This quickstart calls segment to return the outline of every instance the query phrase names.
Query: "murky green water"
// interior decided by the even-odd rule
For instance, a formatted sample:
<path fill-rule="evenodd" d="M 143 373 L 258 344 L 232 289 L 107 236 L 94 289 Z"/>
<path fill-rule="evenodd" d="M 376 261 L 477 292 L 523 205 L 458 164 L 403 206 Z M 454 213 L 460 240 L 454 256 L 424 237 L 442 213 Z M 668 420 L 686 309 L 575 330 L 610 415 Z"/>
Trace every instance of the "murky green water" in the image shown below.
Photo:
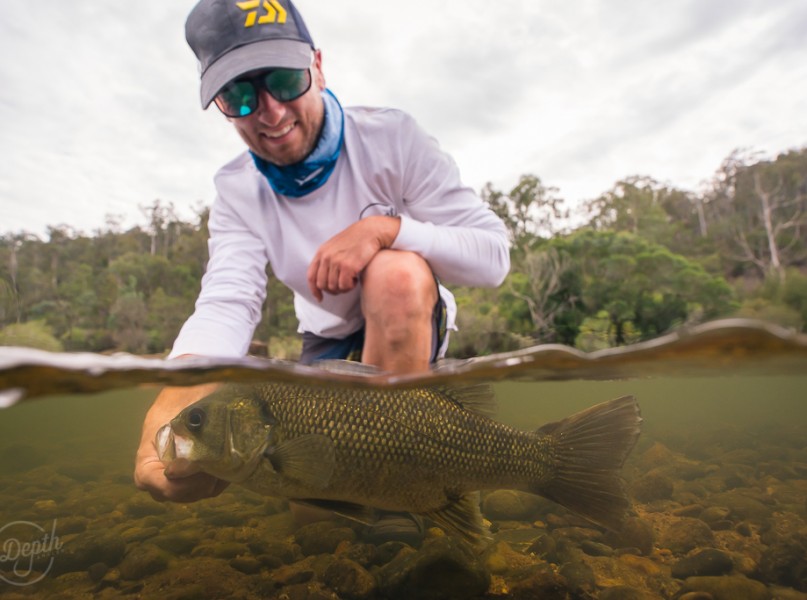
<path fill-rule="evenodd" d="M 157 503 L 133 487 L 131 475 L 143 417 L 158 389 L 152 386 L 78 395 L 46 395 L 0 411 L 0 597 L 94 598 L 675 598 L 687 593 L 709 593 L 691 598 L 807 598 L 807 364 L 797 348 L 784 349 L 782 367 L 765 375 L 711 356 L 701 348 L 693 353 L 706 376 L 679 375 L 680 358 L 667 364 L 675 376 L 664 375 L 664 361 L 655 360 L 651 374 L 609 380 L 605 368 L 587 380 L 548 381 L 546 366 L 537 365 L 531 382 L 528 368 L 496 378 L 500 421 L 529 430 L 610 398 L 632 393 L 639 400 L 644 420 L 642 437 L 625 465 L 624 475 L 635 506 L 626 530 L 617 535 L 592 526 L 549 501 L 503 490 L 484 497 L 483 512 L 491 522 L 495 542 L 483 553 L 475 553 L 432 529 L 418 551 L 393 543 L 378 547 L 362 542 L 358 526 L 340 520 L 299 527 L 293 521 L 284 502 L 259 496 L 233 485 L 219 497 L 187 505 Z"/>

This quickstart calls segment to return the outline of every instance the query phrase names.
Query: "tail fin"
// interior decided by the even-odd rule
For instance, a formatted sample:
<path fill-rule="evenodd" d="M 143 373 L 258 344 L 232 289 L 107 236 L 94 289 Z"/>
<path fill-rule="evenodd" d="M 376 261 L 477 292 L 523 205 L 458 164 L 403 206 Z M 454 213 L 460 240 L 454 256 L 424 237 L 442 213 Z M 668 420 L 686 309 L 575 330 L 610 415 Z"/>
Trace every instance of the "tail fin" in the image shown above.
<path fill-rule="evenodd" d="M 555 459 L 555 472 L 552 478 L 529 490 L 557 502 L 593 522 L 617 531 L 623 524 L 630 502 L 627 498 L 619 471 L 639 436 L 641 419 L 639 408 L 634 396 L 626 396 L 596 405 L 560 421 L 543 426 L 536 433 L 549 438 L 551 451 Z"/>

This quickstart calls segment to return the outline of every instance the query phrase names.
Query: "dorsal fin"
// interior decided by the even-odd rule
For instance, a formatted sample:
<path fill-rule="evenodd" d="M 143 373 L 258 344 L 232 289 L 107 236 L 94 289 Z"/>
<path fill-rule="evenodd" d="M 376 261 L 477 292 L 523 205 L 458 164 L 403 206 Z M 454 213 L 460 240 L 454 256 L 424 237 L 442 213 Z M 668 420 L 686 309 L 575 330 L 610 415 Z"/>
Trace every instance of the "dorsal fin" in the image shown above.
<path fill-rule="evenodd" d="M 492 387 L 488 384 L 469 384 L 464 385 L 446 384 L 447 385 L 436 386 L 432 388 L 460 406 L 465 409 L 487 418 L 491 418 L 496 414 L 497 408 L 497 403 Z"/>

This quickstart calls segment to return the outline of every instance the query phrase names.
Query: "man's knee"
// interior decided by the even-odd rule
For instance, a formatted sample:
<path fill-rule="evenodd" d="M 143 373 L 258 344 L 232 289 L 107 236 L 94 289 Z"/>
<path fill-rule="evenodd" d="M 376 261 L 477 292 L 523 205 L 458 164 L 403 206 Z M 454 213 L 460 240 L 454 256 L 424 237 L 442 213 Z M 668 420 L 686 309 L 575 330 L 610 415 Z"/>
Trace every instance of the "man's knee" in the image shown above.
<path fill-rule="evenodd" d="M 422 316 L 429 319 L 437 299 L 437 287 L 434 276 L 427 262 L 419 255 L 412 252 L 385 250 L 378 253 L 365 269 L 362 279 L 362 305 L 366 318 L 381 313 L 393 313 L 398 318 L 416 318 Z"/>

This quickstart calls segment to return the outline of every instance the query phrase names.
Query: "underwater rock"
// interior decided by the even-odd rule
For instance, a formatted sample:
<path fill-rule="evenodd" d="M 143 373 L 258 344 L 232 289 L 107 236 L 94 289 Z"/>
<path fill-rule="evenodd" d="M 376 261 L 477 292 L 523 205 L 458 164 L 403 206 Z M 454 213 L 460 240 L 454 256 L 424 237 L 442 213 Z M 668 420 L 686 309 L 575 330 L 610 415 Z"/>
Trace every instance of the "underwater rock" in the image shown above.
<path fill-rule="evenodd" d="M 716 523 L 721 523 L 729 519 L 731 512 L 729 508 L 721 506 L 711 506 L 704 509 L 698 516 L 701 520 L 707 523 L 710 527 Z"/>
<path fill-rule="evenodd" d="M 197 531 L 186 531 L 175 533 L 164 533 L 150 539 L 150 543 L 176 556 L 190 553 L 200 542 L 202 538 L 201 532 Z"/>
<path fill-rule="evenodd" d="M 586 555 L 595 556 L 601 556 L 606 557 L 614 555 L 614 549 L 607 545 L 602 543 L 586 540 L 581 543 L 581 548 Z"/>
<path fill-rule="evenodd" d="M 637 463 L 642 471 L 647 471 L 658 468 L 669 466 L 675 463 L 677 459 L 676 455 L 666 446 L 659 442 L 655 442 L 653 445 L 638 456 Z"/>
<path fill-rule="evenodd" d="M 165 504 L 156 501 L 146 494 L 141 493 L 131 497 L 122 507 L 122 512 L 127 515 L 136 518 L 145 517 L 151 515 L 162 515 L 169 511 Z"/>
<path fill-rule="evenodd" d="M 530 553 L 549 562 L 556 562 L 555 550 L 556 550 L 557 543 L 551 535 L 544 533 L 537 537 L 527 549 L 527 553 Z"/>
<path fill-rule="evenodd" d="M 635 573 L 639 573 L 645 576 L 650 576 L 656 578 L 664 574 L 659 564 L 650 558 L 628 554 L 624 554 L 619 556 L 619 562 L 621 566 L 627 567 Z"/>
<path fill-rule="evenodd" d="M 701 591 L 697 591 L 695 592 L 688 592 L 681 595 L 677 597 L 677 600 L 715 600 L 713 595 L 707 592 Z"/>
<path fill-rule="evenodd" d="M 533 565 L 543 561 L 541 559 L 528 553 L 524 554 L 515 550 L 506 542 L 498 542 L 491 546 L 484 554 L 484 563 L 486 568 L 493 574 L 503 575 L 509 572 Z"/>
<path fill-rule="evenodd" d="M 482 503 L 481 509 L 485 517 L 492 520 L 507 521 L 529 521 L 536 515 L 541 505 L 541 501 L 536 496 L 515 490 L 497 490 L 486 495 Z"/>
<path fill-rule="evenodd" d="M 348 600 L 364 600 L 372 598 L 375 594 L 377 586 L 375 578 L 357 562 L 346 558 L 337 558 L 325 571 L 323 575 L 323 582 L 337 593 L 339 597 Z"/>
<path fill-rule="evenodd" d="M 89 530 L 65 542 L 53 561 L 52 574 L 57 575 L 70 572 L 86 571 L 96 563 L 102 562 L 109 567 L 114 567 L 120 562 L 124 555 L 126 548 L 124 541 L 117 535 L 108 531 Z"/>
<path fill-rule="evenodd" d="M 172 562 L 170 568 L 159 572 L 144 580 L 146 586 L 138 596 L 103 595 L 99 594 L 99 598 L 113 598 L 124 597 L 166 600 L 206 600 L 210 598 L 233 600 L 251 600 L 257 596 L 249 591 L 253 581 L 256 588 L 262 582 L 261 575 L 248 576 L 233 569 L 226 561 L 204 557 L 192 559 L 179 559 Z M 266 597 L 272 597 L 267 592 Z"/>
<path fill-rule="evenodd" d="M 497 542 L 503 541 L 514 545 L 526 547 L 534 542 L 536 538 L 543 535 L 547 535 L 547 531 L 533 526 L 525 526 L 525 524 L 520 522 L 508 522 L 516 525 L 512 528 L 504 529 L 499 529 L 493 536 Z M 501 525 L 507 522 L 498 522 L 497 524 Z"/>
<path fill-rule="evenodd" d="M 760 562 L 759 569 L 764 580 L 784 586 L 791 587 L 807 593 L 807 528 L 783 537 L 772 544 L 763 552 Z"/>
<path fill-rule="evenodd" d="M 342 542 L 337 548 L 335 555 L 340 558 L 348 559 L 355 562 L 365 568 L 368 568 L 376 563 L 377 553 L 377 547 L 373 544 L 363 543 L 359 542 L 355 543 L 346 543 Z"/>
<path fill-rule="evenodd" d="M 295 584 L 304 583 L 312 580 L 315 576 L 315 572 L 310 561 L 302 561 L 289 565 L 285 565 L 275 570 L 271 574 L 275 587 L 283 587 Z"/>
<path fill-rule="evenodd" d="M 107 573 L 108 573 L 109 569 L 107 565 L 101 562 L 92 565 L 88 568 L 87 573 L 91 580 L 95 582 L 101 581 Z"/>
<path fill-rule="evenodd" d="M 294 584 L 283 588 L 282 593 L 271 597 L 274 600 L 340 600 L 339 596 L 334 592 L 326 588 L 319 582 L 314 581 L 307 583 Z"/>
<path fill-rule="evenodd" d="M 533 567 L 524 568 L 512 574 L 509 580 L 509 589 L 508 600 L 533 600 L 537 599 L 546 600 L 568 600 L 573 597 L 565 579 L 559 574 L 547 562 Z"/>
<path fill-rule="evenodd" d="M 247 545 L 251 553 L 256 556 L 273 558 L 279 564 L 290 564 L 303 558 L 298 546 L 285 541 L 270 539 L 261 539 L 248 542 Z"/>
<path fill-rule="evenodd" d="M 85 532 L 90 521 L 85 517 L 75 516 L 73 517 L 63 517 L 58 519 L 57 527 L 57 531 L 60 536 Z"/>
<path fill-rule="evenodd" d="M 688 517 L 697 518 L 701 515 L 705 508 L 700 504 L 694 503 L 696 504 L 688 504 L 681 507 L 672 511 L 672 515 L 680 517 Z"/>
<path fill-rule="evenodd" d="M 355 531 L 349 527 L 337 526 L 331 521 L 320 521 L 300 527 L 295 533 L 295 540 L 300 547 L 304 555 L 309 556 L 319 554 L 330 554 L 335 552 L 340 543 L 344 541 L 355 542 L 357 538 Z"/>
<path fill-rule="evenodd" d="M 777 512 L 761 529 L 761 541 L 766 544 L 773 545 L 784 541 L 792 537 L 795 533 L 800 532 L 807 535 L 807 523 L 799 515 L 789 512 Z"/>
<path fill-rule="evenodd" d="M 678 579 L 686 579 L 693 576 L 711 576 L 727 574 L 733 570 L 733 563 L 731 557 L 726 553 L 716 549 L 705 549 L 684 558 L 672 565 L 671 572 L 672 576 Z"/>
<path fill-rule="evenodd" d="M 599 595 L 599 600 L 656 600 L 658 596 L 639 589 L 627 586 L 614 586 L 602 590 Z"/>
<path fill-rule="evenodd" d="M 205 600 L 212 597 L 205 585 L 193 583 L 179 586 L 172 585 L 169 590 L 161 591 L 160 600 Z M 233 594 L 234 598 L 238 598 L 238 594 Z"/>
<path fill-rule="evenodd" d="M 407 553 L 412 553 L 415 551 L 409 545 L 399 541 L 389 541 L 377 546 L 373 561 L 373 565 L 381 566 L 385 565 L 393 560 L 403 551 Z"/>
<path fill-rule="evenodd" d="M 641 502 L 647 503 L 659 500 L 666 500 L 672 497 L 674 490 L 674 485 L 673 480 L 658 469 L 647 473 L 632 483 L 631 490 L 634 498 Z"/>
<path fill-rule="evenodd" d="M 59 509 L 57 502 L 51 499 L 39 500 L 33 503 L 32 508 L 38 518 L 49 518 L 58 515 Z"/>
<path fill-rule="evenodd" d="M 128 580 L 139 580 L 164 570 L 168 567 L 171 558 L 169 554 L 163 550 L 151 544 L 137 545 L 129 551 L 119 565 L 118 569 L 122 578 Z"/>
<path fill-rule="evenodd" d="M 621 549 L 626 548 L 637 548 L 642 555 L 648 555 L 652 553 L 655 540 L 655 534 L 652 525 L 647 521 L 637 517 L 629 517 L 625 521 L 621 531 L 615 532 L 608 532 L 605 537 L 605 541 L 613 548 Z"/>
<path fill-rule="evenodd" d="M 775 586 L 770 586 L 772 598 L 776 600 L 807 600 L 807 593 L 798 591 L 794 589 Z"/>
<path fill-rule="evenodd" d="M 748 521 L 744 521 L 737 524 L 734 528 L 736 532 L 743 536 L 747 537 L 751 537 L 754 533 L 754 528 L 752 524 Z M 723 521 L 716 523 L 718 527 L 722 525 Z"/>
<path fill-rule="evenodd" d="M 383 596 L 395 600 L 450 600 L 458 598 L 472 598 L 482 594 L 487 590 L 490 583 L 490 574 L 480 563 L 478 556 L 468 544 L 449 536 L 426 539 L 418 552 L 401 552 L 389 563 L 377 571 L 379 590 Z"/>
<path fill-rule="evenodd" d="M 698 519 L 686 518 L 682 518 L 670 524 L 660 535 L 658 541 L 659 546 L 670 550 L 675 554 L 685 554 L 698 547 L 708 547 L 714 545 L 714 534 L 707 524 Z"/>
<path fill-rule="evenodd" d="M 228 560 L 240 555 L 245 555 L 250 554 L 249 548 L 246 544 L 238 542 L 205 541 L 196 546 L 191 552 L 191 557 L 207 557 Z"/>
<path fill-rule="evenodd" d="M 594 572 L 590 566 L 583 562 L 576 561 L 563 564 L 560 570 L 560 574 L 567 582 L 568 587 L 578 596 L 582 596 L 591 595 L 596 588 L 596 578 Z"/>
<path fill-rule="evenodd" d="M 583 527 L 564 527 L 553 530 L 552 534 L 558 542 L 564 540 L 577 543 L 581 543 L 585 541 L 597 541 L 602 540 L 604 536 L 602 532 L 594 529 Z"/>
<path fill-rule="evenodd" d="M 751 520 L 757 522 L 762 522 L 771 515 L 773 508 L 754 498 L 750 494 L 748 490 L 735 490 L 737 491 L 724 492 L 713 495 L 710 500 L 713 505 L 722 506 L 728 508 L 732 514 L 736 515 L 741 519 Z"/>
<path fill-rule="evenodd" d="M 245 524 L 245 516 L 241 513 L 222 510 L 214 510 L 200 515 L 208 525 L 219 527 L 230 527 L 241 526 Z"/>
<path fill-rule="evenodd" d="M 136 526 L 125 529 L 121 532 L 120 536 L 126 543 L 141 542 L 145 540 L 159 535 L 160 531 L 159 527 L 144 527 Z"/>
<path fill-rule="evenodd" d="M 259 572 L 264 566 L 262 562 L 254 557 L 241 555 L 243 556 L 236 556 L 229 561 L 229 565 L 236 570 L 246 574 L 254 574 Z"/>
<path fill-rule="evenodd" d="M 681 589 L 682 594 L 690 592 L 707 592 L 716 600 L 768 600 L 770 596 L 768 589 L 763 583 L 738 575 L 727 576 L 699 576 L 686 579 Z"/>

